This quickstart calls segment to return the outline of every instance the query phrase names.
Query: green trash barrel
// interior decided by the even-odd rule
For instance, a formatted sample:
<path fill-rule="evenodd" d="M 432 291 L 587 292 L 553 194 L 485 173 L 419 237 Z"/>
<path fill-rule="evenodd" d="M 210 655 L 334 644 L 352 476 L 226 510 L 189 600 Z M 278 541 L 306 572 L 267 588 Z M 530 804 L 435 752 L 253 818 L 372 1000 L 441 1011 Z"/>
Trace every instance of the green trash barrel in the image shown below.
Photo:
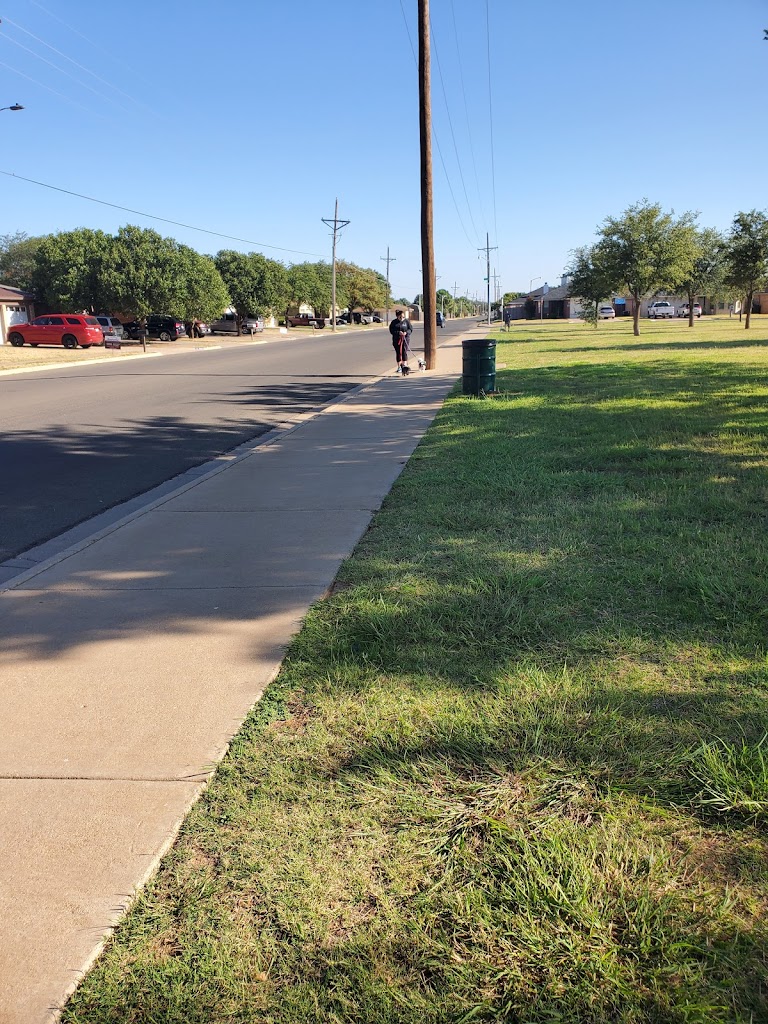
<path fill-rule="evenodd" d="M 462 386 L 462 394 L 477 396 L 495 391 L 496 365 L 496 342 L 488 339 L 467 339 L 462 342 L 463 371 Z"/>

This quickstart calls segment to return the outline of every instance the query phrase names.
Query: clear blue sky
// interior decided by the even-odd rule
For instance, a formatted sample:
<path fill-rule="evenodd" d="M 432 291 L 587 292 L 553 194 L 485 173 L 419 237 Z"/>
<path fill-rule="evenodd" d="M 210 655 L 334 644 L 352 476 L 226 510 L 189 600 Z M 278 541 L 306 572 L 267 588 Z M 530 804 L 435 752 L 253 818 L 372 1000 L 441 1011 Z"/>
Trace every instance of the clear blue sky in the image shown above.
<path fill-rule="evenodd" d="M 3 143 L 0 169 L 145 212 L 265 244 L 248 245 L 141 218 L 0 175 L 0 234 L 21 230 L 34 234 L 88 225 L 113 232 L 124 223 L 152 226 L 208 254 L 222 248 L 257 249 L 287 262 L 330 255 L 330 235 L 320 218 L 331 217 L 337 195 L 340 216 L 350 220 L 340 243 L 339 256 L 380 270 L 389 245 L 393 294 L 412 297 L 420 288 L 417 74 L 411 43 L 416 46 L 416 0 L 217 0 L 131 0 L 129 5 L 93 0 L 5 0 L 0 9 L 0 107 L 19 101 L 26 110 L 0 113 Z M 598 222 L 644 196 L 676 211 L 700 210 L 702 225 L 727 228 L 736 210 L 768 207 L 768 134 L 764 122 L 768 87 L 768 4 L 763 0 L 647 0 L 641 5 L 594 0 L 554 0 L 544 6 L 497 0 L 486 0 L 431 0 L 434 45 L 433 78 L 434 149 L 436 262 L 440 288 L 483 294 L 484 265 L 476 252 L 490 232 L 494 266 L 506 291 L 557 280 L 573 247 L 591 242 Z"/>

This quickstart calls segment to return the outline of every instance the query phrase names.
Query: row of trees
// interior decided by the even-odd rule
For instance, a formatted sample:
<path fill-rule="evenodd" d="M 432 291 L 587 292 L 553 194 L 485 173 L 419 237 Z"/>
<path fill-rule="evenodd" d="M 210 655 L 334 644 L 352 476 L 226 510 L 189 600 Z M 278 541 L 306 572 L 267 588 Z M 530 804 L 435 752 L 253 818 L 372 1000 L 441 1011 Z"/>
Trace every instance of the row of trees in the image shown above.
<path fill-rule="evenodd" d="M 128 225 L 113 235 L 87 228 L 35 237 L 20 233 L 0 237 L 0 281 L 33 293 L 43 307 L 65 311 L 111 312 L 141 317 L 153 312 L 167 312 L 185 319 L 212 320 L 232 305 L 240 318 L 251 315 L 280 315 L 293 305 L 310 304 L 318 315 L 331 315 L 331 266 L 323 261 L 289 266 L 260 254 L 223 250 L 209 257 L 152 230 Z M 372 310 L 386 305 L 386 279 L 376 271 L 339 260 L 337 264 L 337 305 Z"/>
<path fill-rule="evenodd" d="M 631 206 L 619 217 L 608 217 L 597 230 L 597 243 L 574 250 L 568 270 L 571 294 L 583 300 L 585 319 L 596 324 L 598 306 L 616 292 L 623 291 L 633 298 L 634 335 L 639 335 L 639 309 L 642 300 L 661 291 L 686 295 L 689 303 L 689 327 L 694 325 L 693 305 L 698 296 L 705 295 L 727 300 L 741 298 L 746 311 L 745 328 L 749 329 L 753 294 L 768 283 L 768 215 L 758 210 L 737 213 L 728 234 L 697 226 L 697 214 L 686 213 L 677 218 L 646 199 Z"/>

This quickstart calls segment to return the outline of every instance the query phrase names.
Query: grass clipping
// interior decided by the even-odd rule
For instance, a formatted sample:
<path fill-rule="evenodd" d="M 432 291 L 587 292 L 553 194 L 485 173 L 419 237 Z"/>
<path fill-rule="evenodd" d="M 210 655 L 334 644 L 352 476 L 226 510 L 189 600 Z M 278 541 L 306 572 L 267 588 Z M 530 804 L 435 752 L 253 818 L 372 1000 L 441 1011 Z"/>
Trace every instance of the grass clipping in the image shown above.
<path fill-rule="evenodd" d="M 491 403 L 451 398 L 340 578 L 335 595 L 312 610 L 277 680 L 248 721 L 174 848 L 63 1015 L 67 1024 L 117 1021 L 422 1024 L 453 1022 L 691 1022 L 768 1020 L 766 988 L 768 845 L 766 637 L 766 406 L 762 352 L 727 323 L 655 325 L 640 342 L 620 321 L 593 332 L 579 324 L 522 325 L 499 342 L 501 396 Z M 749 340 L 766 341 L 759 317 Z"/>

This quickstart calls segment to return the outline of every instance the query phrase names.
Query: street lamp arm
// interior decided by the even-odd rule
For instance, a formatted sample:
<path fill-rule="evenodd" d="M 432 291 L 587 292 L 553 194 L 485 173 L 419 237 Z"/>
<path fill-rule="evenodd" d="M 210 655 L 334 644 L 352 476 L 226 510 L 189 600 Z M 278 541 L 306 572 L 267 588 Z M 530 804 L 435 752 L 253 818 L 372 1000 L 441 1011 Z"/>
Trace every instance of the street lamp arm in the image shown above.
<path fill-rule="evenodd" d="M 17 111 L 26 109 L 21 105 L 17 103 L 12 105 L 0 108 L 0 111 L 5 110 Z"/>

